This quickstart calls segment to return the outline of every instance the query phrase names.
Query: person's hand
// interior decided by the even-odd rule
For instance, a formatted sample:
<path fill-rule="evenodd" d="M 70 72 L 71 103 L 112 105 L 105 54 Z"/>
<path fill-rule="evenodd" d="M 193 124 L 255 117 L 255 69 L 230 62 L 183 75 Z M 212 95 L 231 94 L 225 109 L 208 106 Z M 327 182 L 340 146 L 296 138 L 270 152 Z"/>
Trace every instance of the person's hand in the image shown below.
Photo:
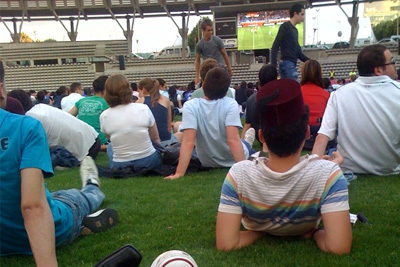
<path fill-rule="evenodd" d="M 195 80 L 195 85 L 199 84 L 200 82 L 200 77 L 196 77 Z"/>
<path fill-rule="evenodd" d="M 177 173 L 173 174 L 175 175 L 171 175 L 164 178 L 164 180 L 169 180 L 167 179 L 172 180 L 177 179 L 183 176 L 184 175 L 181 175 Z"/>
<path fill-rule="evenodd" d="M 339 152 L 336 151 L 332 153 L 332 157 L 331 157 L 328 155 L 324 155 L 322 158 L 322 159 L 329 160 L 333 162 L 334 162 L 340 166 L 343 162 L 343 158 Z"/>
<path fill-rule="evenodd" d="M 234 76 L 233 75 L 232 69 L 229 68 L 228 71 L 230 77 Z"/>

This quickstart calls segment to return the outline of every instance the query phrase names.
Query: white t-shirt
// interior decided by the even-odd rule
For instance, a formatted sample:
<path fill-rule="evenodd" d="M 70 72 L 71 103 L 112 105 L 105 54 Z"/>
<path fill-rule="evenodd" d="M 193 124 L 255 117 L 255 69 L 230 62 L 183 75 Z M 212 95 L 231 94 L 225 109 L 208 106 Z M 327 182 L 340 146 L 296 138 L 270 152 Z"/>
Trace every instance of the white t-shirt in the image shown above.
<path fill-rule="evenodd" d="M 400 83 L 393 80 L 386 76 L 375 76 L 373 77 L 360 77 L 354 82 L 345 85 L 341 87 L 331 95 L 326 108 L 319 133 L 326 135 L 331 139 L 335 138 L 336 130 L 338 130 L 338 150 L 345 159 L 341 167 L 344 171 L 351 171 L 357 173 L 369 173 L 377 175 L 382 175 L 400 172 Z"/>
<path fill-rule="evenodd" d="M 71 94 L 63 98 L 62 97 L 61 103 L 61 107 L 63 111 L 67 112 L 71 111 L 70 110 L 75 104 L 79 99 L 83 98 L 83 96 L 77 93 L 71 93 Z"/>
<path fill-rule="evenodd" d="M 49 147 L 61 146 L 68 150 L 68 151 L 80 161 L 87 155 L 89 150 L 95 142 L 98 134 L 93 127 L 71 115 L 57 108 L 44 104 L 37 104 L 25 114 L 34 118 L 41 122 L 45 130 L 47 136 Z"/>
<path fill-rule="evenodd" d="M 139 103 L 133 103 L 125 105 L 119 105 L 105 110 L 100 116 L 101 131 L 110 136 L 110 140 L 113 148 L 113 162 L 124 162 L 141 159 L 152 155 L 155 151 L 149 135 L 149 128 L 155 124 L 155 120 L 151 111 L 147 105 Z"/>

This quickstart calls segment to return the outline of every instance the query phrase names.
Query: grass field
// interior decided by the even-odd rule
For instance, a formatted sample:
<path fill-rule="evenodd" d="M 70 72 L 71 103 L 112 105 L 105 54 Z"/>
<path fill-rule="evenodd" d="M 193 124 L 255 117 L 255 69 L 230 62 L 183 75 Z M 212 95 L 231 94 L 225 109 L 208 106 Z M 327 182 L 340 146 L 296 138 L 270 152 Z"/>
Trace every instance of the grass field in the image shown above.
<path fill-rule="evenodd" d="M 162 252 L 173 249 L 184 250 L 193 256 L 199 266 L 351 266 L 396 266 L 400 261 L 400 251 L 399 247 L 400 237 L 400 175 L 381 177 L 366 175 L 358 176 L 357 180 L 351 182 L 349 186 L 351 213 L 363 212 L 373 226 L 357 222 L 353 229 L 353 245 L 351 254 L 344 256 L 331 255 L 321 252 L 313 241 L 296 238 L 279 238 L 267 236 L 249 247 L 228 253 L 217 251 L 215 247 L 215 223 L 220 191 L 227 169 L 216 169 L 208 172 L 193 173 L 174 181 L 165 180 L 159 176 L 123 179 L 102 179 L 102 188 L 106 195 L 102 208 L 108 207 L 117 209 L 120 217 L 120 224 L 106 232 L 78 238 L 72 245 L 57 249 L 59 266 L 93 266 L 104 257 L 121 246 L 130 243 L 140 250 L 143 256 L 142 266 L 147 267 Z M 55 177 L 46 180 L 50 191 L 81 187 L 78 167 L 64 171 L 56 171 Z M 24 267 L 34 265 L 33 257 L 29 256 L 0 257 L 0 266 Z M 106 166 L 108 162 L 105 153 L 101 153 L 95 163 Z"/>
<path fill-rule="evenodd" d="M 280 25 L 274 25 L 272 26 L 250 27 L 239 27 L 237 31 L 238 37 L 238 50 L 245 50 L 264 49 L 271 48 L 279 29 Z M 299 33 L 298 39 L 300 44 L 303 44 L 303 24 L 300 24 L 295 27 L 298 29 L 298 35 Z"/>

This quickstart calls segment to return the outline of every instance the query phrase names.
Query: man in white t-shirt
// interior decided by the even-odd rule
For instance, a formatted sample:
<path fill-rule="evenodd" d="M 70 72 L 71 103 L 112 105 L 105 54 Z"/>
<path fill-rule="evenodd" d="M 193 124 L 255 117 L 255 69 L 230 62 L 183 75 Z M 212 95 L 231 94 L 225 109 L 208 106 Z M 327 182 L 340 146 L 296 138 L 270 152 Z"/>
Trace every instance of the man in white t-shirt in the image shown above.
<path fill-rule="evenodd" d="M 83 98 L 83 92 L 84 94 L 83 88 L 81 84 L 77 82 L 75 82 L 70 85 L 70 92 L 71 92 L 68 96 L 64 97 L 61 101 L 61 107 L 63 111 L 69 112 L 71 108 L 73 108 L 75 104 L 79 99 Z"/>
<path fill-rule="evenodd" d="M 320 156 L 324 154 L 327 143 L 338 134 L 338 150 L 345 160 L 341 166 L 344 171 L 350 171 L 356 173 L 368 173 L 378 175 L 386 175 L 400 172 L 400 83 L 394 80 L 397 76 L 395 62 L 389 50 L 385 46 L 377 44 L 365 47 L 358 55 L 357 64 L 358 71 L 360 76 L 356 81 L 340 87 L 329 99 L 313 149 L 313 153 Z"/>

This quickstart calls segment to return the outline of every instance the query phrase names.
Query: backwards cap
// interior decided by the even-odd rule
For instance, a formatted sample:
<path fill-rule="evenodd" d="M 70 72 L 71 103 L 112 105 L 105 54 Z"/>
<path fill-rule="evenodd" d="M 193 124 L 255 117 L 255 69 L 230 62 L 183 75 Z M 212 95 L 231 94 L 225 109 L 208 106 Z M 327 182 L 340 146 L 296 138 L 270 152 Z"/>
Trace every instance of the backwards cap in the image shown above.
<path fill-rule="evenodd" d="M 301 90 L 300 84 L 296 81 L 292 79 L 281 79 L 272 81 L 264 85 L 259 91 L 256 96 L 257 104 L 257 117 L 268 127 L 281 127 L 292 123 L 303 115 L 305 111 L 305 106 Z"/>

